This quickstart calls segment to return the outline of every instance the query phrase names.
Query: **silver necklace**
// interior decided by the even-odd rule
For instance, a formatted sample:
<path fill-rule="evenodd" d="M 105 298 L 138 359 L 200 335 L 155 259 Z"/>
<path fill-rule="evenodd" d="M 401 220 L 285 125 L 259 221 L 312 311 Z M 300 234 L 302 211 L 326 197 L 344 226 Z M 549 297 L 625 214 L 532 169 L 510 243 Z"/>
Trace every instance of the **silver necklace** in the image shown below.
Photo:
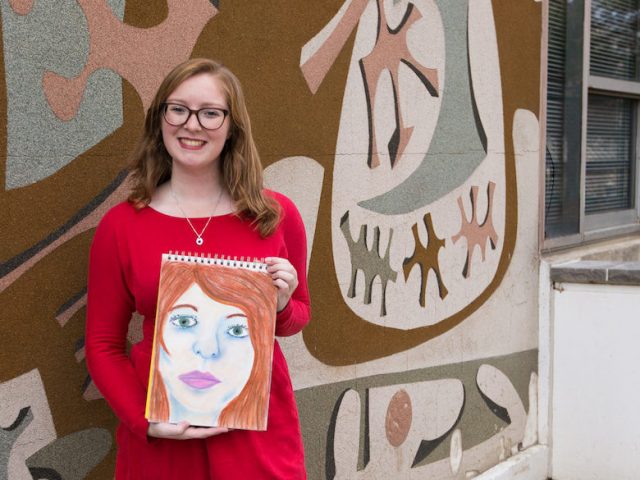
<path fill-rule="evenodd" d="M 187 215 L 180 205 L 178 198 L 173 189 L 173 185 L 170 185 L 170 190 L 173 197 L 178 208 L 183 215 L 186 220 L 194 233 L 196 235 L 196 239 L 195 243 L 199 246 L 203 245 L 204 241 L 202 237 L 210 222 L 216 211 L 221 198 L 222 197 L 223 189 L 222 187 L 213 208 L 212 214 L 208 219 L 201 232 L 199 233 L 195 228 Z"/>

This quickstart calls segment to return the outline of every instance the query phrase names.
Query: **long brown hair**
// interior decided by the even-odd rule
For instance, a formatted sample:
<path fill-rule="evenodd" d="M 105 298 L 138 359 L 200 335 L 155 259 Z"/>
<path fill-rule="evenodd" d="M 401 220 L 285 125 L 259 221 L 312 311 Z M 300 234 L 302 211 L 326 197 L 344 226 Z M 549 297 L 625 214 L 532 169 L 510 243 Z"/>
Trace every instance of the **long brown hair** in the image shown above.
<path fill-rule="evenodd" d="M 212 299 L 236 306 L 247 314 L 249 335 L 254 351 L 254 361 L 247 383 L 238 395 L 221 412 L 218 421 L 219 426 L 229 426 L 235 428 L 250 428 L 260 430 L 266 430 L 266 411 L 268 407 L 273 338 L 275 322 L 276 300 L 273 283 L 268 275 L 240 268 L 234 268 L 216 265 L 204 265 L 170 261 L 163 264 L 156 323 L 154 366 L 149 385 L 150 411 L 156 413 L 155 417 L 161 421 L 168 421 L 170 417 L 170 407 L 164 382 L 158 368 L 159 356 L 158 349 L 162 348 L 170 354 L 164 342 L 164 330 L 168 313 L 177 300 L 191 285 L 196 284 Z"/>
<path fill-rule="evenodd" d="M 263 193 L 263 172 L 258 152 L 252 134 L 250 120 L 241 85 L 238 79 L 226 66 L 209 59 L 197 58 L 185 61 L 174 68 L 165 78 L 159 88 L 152 103 L 147 112 L 142 136 L 134 150 L 130 166 L 132 185 L 129 201 L 139 208 L 148 205 L 157 187 L 171 178 L 172 159 L 166 149 L 162 137 L 161 126 L 164 103 L 172 92 L 184 81 L 198 74 L 210 74 L 220 81 L 223 90 L 227 97 L 229 107 L 230 135 L 220 155 L 222 179 L 234 202 L 238 213 L 252 219 L 264 238 L 275 231 L 280 218 L 280 208 L 278 202 Z"/>

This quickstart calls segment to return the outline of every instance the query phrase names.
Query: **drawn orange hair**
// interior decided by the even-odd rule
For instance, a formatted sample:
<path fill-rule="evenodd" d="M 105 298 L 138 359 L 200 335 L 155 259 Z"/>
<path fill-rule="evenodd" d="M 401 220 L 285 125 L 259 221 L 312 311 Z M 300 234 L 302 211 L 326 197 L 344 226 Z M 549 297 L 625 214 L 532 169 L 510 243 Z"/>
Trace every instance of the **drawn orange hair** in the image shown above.
<path fill-rule="evenodd" d="M 275 288 L 269 276 L 257 271 L 210 264 L 187 263 L 182 261 L 167 261 L 162 267 L 156 323 L 154 367 L 149 384 L 150 394 L 149 398 L 150 410 L 159 421 L 168 421 L 170 417 L 170 407 L 165 385 L 158 367 L 158 349 L 162 348 L 169 353 L 164 341 L 164 330 L 169 312 L 179 297 L 195 283 L 213 300 L 238 307 L 246 313 L 250 338 L 254 351 L 254 361 L 248 381 L 237 397 L 230 401 L 220 414 L 218 425 L 247 429 L 266 430 L 266 410 L 268 406 L 276 301 Z"/>

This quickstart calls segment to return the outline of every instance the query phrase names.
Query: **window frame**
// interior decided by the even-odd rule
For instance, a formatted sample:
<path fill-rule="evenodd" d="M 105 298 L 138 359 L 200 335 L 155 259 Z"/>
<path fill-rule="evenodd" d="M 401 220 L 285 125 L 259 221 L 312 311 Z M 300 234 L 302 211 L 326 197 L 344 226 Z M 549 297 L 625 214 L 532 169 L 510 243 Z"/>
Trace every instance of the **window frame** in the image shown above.
<path fill-rule="evenodd" d="M 575 246 L 597 240 L 619 236 L 640 231 L 640 169 L 638 164 L 640 148 L 640 79 L 636 82 L 605 77 L 590 74 L 591 0 L 574 0 L 566 3 L 565 80 L 564 90 L 563 151 L 564 166 L 562 195 L 563 199 L 560 222 L 566 232 L 548 237 L 546 230 L 546 113 L 548 68 L 549 0 L 544 2 L 543 77 L 542 97 L 544 120 L 541 124 L 542 138 L 541 160 L 542 166 L 541 197 L 541 227 L 540 238 L 543 251 Z M 609 212 L 585 214 L 586 186 L 587 117 L 589 93 L 637 100 L 634 117 L 631 161 L 632 194 L 633 208 Z"/>

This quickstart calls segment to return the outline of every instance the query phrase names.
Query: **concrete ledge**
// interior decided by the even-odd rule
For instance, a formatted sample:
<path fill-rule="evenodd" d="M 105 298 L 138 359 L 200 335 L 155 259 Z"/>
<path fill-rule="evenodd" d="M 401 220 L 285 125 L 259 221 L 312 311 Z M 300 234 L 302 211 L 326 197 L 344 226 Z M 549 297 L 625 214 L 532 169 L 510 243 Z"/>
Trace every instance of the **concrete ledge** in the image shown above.
<path fill-rule="evenodd" d="M 549 451 L 546 445 L 535 445 L 513 456 L 490 469 L 475 477 L 474 480 L 548 480 L 548 475 Z"/>
<path fill-rule="evenodd" d="M 579 283 L 607 283 L 607 271 L 608 267 L 616 265 L 612 262 L 602 261 L 595 261 L 574 261 L 551 266 L 551 280 L 556 282 Z"/>
<path fill-rule="evenodd" d="M 550 277 L 553 282 L 576 283 L 584 283 L 618 285 L 640 285 L 640 262 L 627 262 L 596 260 L 580 260 L 558 264 L 551 267 Z"/>
<path fill-rule="evenodd" d="M 640 262 L 627 262 L 608 269 L 608 282 L 611 283 L 629 285 L 640 285 Z"/>

